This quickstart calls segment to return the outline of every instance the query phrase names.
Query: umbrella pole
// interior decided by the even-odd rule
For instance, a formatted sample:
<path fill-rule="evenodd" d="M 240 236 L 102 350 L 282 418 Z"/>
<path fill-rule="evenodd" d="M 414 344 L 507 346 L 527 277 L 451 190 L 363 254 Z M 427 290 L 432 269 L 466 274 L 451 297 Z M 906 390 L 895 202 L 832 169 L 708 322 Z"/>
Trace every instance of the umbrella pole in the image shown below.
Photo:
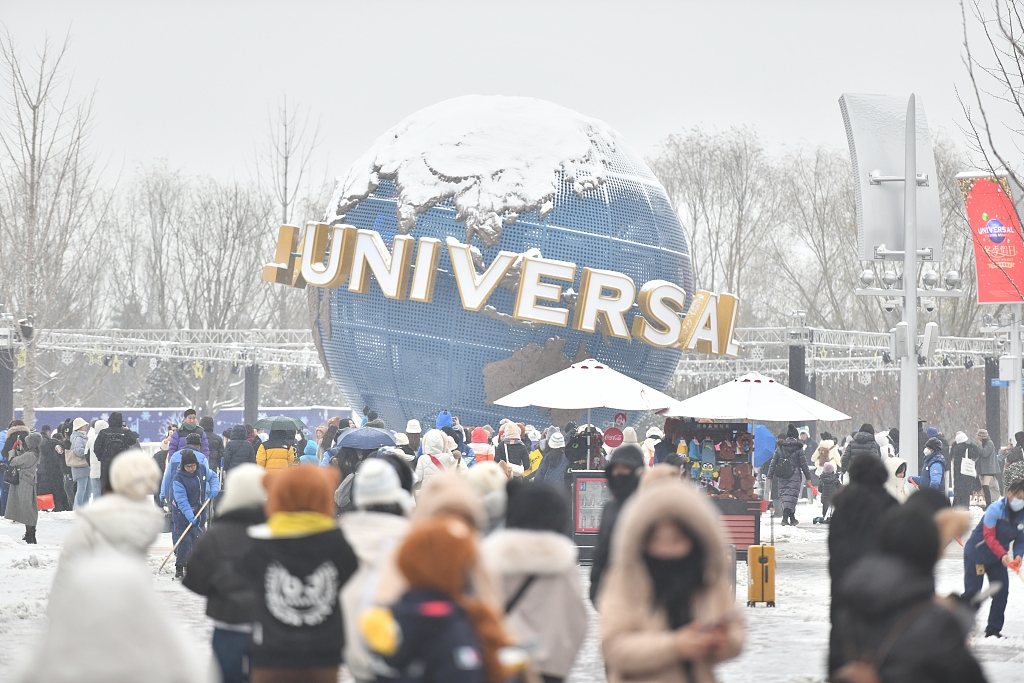
<path fill-rule="evenodd" d="M 588 448 L 587 457 L 587 469 L 590 470 L 592 466 L 591 457 L 591 433 L 589 427 L 591 424 L 591 408 L 588 408 L 587 413 L 587 421 L 588 425 L 587 434 L 587 444 Z"/>

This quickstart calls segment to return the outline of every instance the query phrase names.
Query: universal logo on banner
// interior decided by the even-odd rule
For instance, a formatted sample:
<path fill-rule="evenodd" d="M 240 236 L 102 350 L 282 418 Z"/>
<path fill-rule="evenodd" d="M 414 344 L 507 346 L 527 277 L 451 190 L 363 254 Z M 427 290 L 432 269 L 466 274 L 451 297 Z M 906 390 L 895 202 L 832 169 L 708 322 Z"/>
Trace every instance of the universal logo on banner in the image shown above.
<path fill-rule="evenodd" d="M 957 176 L 964 197 L 975 253 L 979 303 L 1015 303 L 1024 300 L 1024 243 L 1022 239 L 1020 224 L 1006 176 L 961 174 Z"/>
<path fill-rule="evenodd" d="M 578 269 L 576 264 L 539 257 L 524 257 L 512 316 L 517 319 L 595 333 L 601 321 L 610 336 L 629 340 L 635 338 L 653 346 L 678 348 L 713 355 L 738 356 L 738 345 L 733 338 L 740 300 L 731 294 L 697 291 L 683 316 L 686 293 L 679 285 L 663 280 L 652 280 L 639 287 L 623 273 L 585 267 Z M 297 226 L 281 225 L 274 260 L 263 267 L 262 280 L 294 287 L 340 288 L 347 282 L 348 292 L 367 294 L 372 273 L 385 298 L 431 304 L 442 249 L 446 248 L 464 309 L 479 312 L 520 255 L 501 250 L 482 274 L 476 271 L 470 246 L 450 237 L 444 244 L 437 238 L 395 235 L 390 249 L 377 231 L 309 222 L 303 232 Z M 554 305 L 561 302 L 562 286 L 552 280 L 571 286 L 580 270 L 579 293 L 574 311 Z M 635 303 L 640 310 L 628 326 L 625 317 Z"/>

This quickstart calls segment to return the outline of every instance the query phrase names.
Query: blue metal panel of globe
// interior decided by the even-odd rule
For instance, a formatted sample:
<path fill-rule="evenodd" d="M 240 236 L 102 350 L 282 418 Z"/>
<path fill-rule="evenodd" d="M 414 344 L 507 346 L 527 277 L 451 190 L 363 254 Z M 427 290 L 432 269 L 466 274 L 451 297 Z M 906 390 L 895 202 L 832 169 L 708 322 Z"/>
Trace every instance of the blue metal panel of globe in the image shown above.
<path fill-rule="evenodd" d="M 541 347 L 554 337 L 565 341 L 560 351 L 569 359 L 592 357 L 659 390 L 666 388 L 678 362 L 681 351 L 548 325 L 529 328 L 463 309 L 446 250 L 442 252 L 432 304 L 385 299 L 374 279 L 367 294 L 352 294 L 345 287 L 321 293 L 330 297 L 330 335 L 320 329 L 324 352 L 332 375 L 355 409 L 367 404 L 381 415 L 390 427 L 401 430 L 408 419 L 418 419 L 429 427 L 442 409 L 448 409 L 466 424 L 493 424 L 503 416 L 540 426 L 551 422 L 540 408 L 510 409 L 486 404 L 483 366 L 511 358 L 516 348 L 536 344 Z M 639 286 L 657 278 L 679 284 L 691 297 L 693 291 L 689 249 L 684 232 L 664 190 L 643 161 L 624 144 L 609 154 L 607 181 L 579 197 L 565 181 L 554 199 L 554 209 L 542 219 L 536 212 L 524 214 L 506 228 L 498 245 L 481 251 L 487 265 L 500 249 L 518 253 L 537 247 L 545 257 L 578 264 L 574 289 L 578 289 L 580 269 L 586 266 L 625 273 Z M 374 192 L 346 213 L 344 223 L 378 231 L 389 245 L 396 232 L 396 187 L 392 181 L 382 180 Z M 421 213 L 410 235 L 465 240 L 465 229 L 449 200 Z M 500 312 L 512 314 L 514 291 L 498 287 L 487 302 Z M 599 426 L 612 419 L 614 411 L 595 411 L 593 418 Z"/>

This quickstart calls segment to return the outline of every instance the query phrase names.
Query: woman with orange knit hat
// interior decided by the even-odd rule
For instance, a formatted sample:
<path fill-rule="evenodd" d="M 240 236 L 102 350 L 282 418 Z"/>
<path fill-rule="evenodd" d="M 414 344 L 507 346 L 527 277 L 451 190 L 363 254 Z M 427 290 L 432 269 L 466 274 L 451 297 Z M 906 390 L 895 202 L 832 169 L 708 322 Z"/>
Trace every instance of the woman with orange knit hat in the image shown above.
<path fill-rule="evenodd" d="M 357 568 L 357 559 L 336 523 L 333 493 L 338 482 L 336 470 L 304 465 L 295 467 L 268 472 L 264 481 L 268 496 L 266 507 L 267 523 L 249 528 L 249 535 L 254 539 L 253 548 L 240 562 L 239 569 L 255 590 L 257 601 L 250 656 L 252 683 L 336 683 L 345 640 L 338 592 Z"/>
<path fill-rule="evenodd" d="M 521 651 L 509 647 L 513 641 L 505 630 L 498 612 L 489 603 L 466 593 L 466 578 L 478 560 L 478 545 L 475 531 L 461 518 L 450 514 L 416 523 L 398 550 L 396 563 L 409 584 L 409 590 L 391 608 L 377 607 L 365 612 L 360 622 L 364 638 L 370 647 L 384 657 L 385 662 L 399 672 L 399 678 L 426 683 L 496 683 L 507 679 L 515 673 L 501 661 L 524 660 Z"/>

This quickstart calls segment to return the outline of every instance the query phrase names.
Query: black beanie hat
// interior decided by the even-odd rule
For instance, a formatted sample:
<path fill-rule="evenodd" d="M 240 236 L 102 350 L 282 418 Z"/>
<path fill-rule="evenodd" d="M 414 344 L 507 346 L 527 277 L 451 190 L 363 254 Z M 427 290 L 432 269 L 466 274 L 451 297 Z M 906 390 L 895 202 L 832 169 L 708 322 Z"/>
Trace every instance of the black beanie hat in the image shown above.
<path fill-rule="evenodd" d="M 515 488 L 509 497 L 506 509 L 506 527 L 555 532 L 565 534 L 569 533 L 569 506 L 565 495 L 555 487 L 545 482 L 533 482 Z"/>
<path fill-rule="evenodd" d="M 900 558 L 923 574 L 931 575 L 939 555 L 940 538 L 938 529 L 931 515 L 919 508 L 900 506 L 888 513 L 883 519 L 879 541 L 879 548 L 883 554 Z"/>
<path fill-rule="evenodd" d="M 861 485 L 882 487 L 888 479 L 887 469 L 880 459 L 873 455 L 864 453 L 854 457 L 848 470 L 851 483 Z"/>
<path fill-rule="evenodd" d="M 930 487 L 925 487 L 919 489 L 910 496 L 904 505 L 905 508 L 917 510 L 925 514 L 930 516 L 945 508 L 951 508 L 950 500 L 944 492 Z"/>
<path fill-rule="evenodd" d="M 183 468 L 187 465 L 198 465 L 198 459 L 195 453 L 191 449 L 182 450 L 181 464 Z"/>
<path fill-rule="evenodd" d="M 865 423 L 861 425 L 861 426 L 859 431 L 868 433 L 873 435 L 875 432 L 874 427 L 869 423 Z"/>
<path fill-rule="evenodd" d="M 787 428 L 786 434 L 787 438 L 799 438 L 799 432 L 797 428 L 794 424 L 790 423 Z"/>

